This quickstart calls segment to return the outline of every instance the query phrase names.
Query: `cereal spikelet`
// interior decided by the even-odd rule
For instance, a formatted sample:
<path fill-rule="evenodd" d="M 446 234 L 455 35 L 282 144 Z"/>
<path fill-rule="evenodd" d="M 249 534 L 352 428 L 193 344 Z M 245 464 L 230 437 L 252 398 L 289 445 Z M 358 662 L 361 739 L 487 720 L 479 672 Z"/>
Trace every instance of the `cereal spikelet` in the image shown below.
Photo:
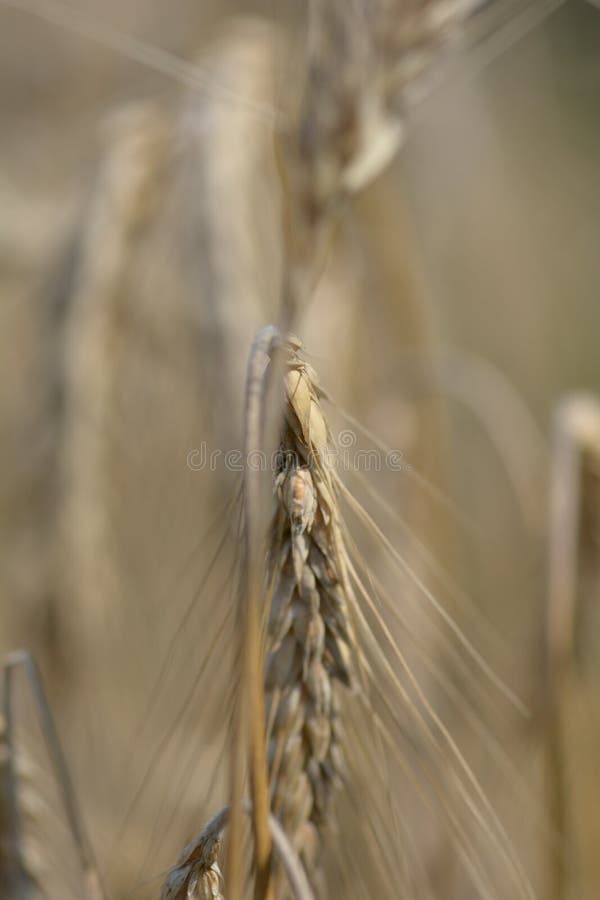
<path fill-rule="evenodd" d="M 348 612 L 348 593 L 337 503 L 328 457 L 328 431 L 321 407 L 316 373 L 301 359 L 295 342 L 284 344 L 285 421 L 280 440 L 276 486 L 276 505 L 270 541 L 269 578 L 272 594 L 268 625 L 265 685 L 269 727 L 269 767 L 273 812 L 280 820 L 312 879 L 318 871 L 319 850 L 330 811 L 330 797 L 342 770 L 340 707 L 344 687 L 351 686 L 356 665 L 354 636 Z"/>

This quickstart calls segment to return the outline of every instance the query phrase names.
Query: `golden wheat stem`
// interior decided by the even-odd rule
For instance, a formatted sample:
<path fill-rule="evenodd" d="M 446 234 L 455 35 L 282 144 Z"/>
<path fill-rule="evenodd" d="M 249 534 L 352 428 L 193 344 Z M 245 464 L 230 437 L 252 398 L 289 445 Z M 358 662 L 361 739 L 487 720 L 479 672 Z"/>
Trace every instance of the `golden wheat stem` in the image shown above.
<path fill-rule="evenodd" d="M 238 704 L 238 724 L 236 728 L 236 741 L 242 740 L 247 727 L 249 749 L 250 791 L 252 802 L 252 818 L 256 874 L 255 879 L 255 900 L 268 900 L 272 897 L 271 870 L 271 836 L 268 823 L 269 795 L 265 740 L 265 707 L 263 681 L 262 617 L 264 573 L 261 559 L 264 543 L 264 506 L 259 471 L 247 464 L 244 475 L 244 540 L 242 569 L 243 575 L 239 606 L 239 631 L 241 636 L 244 674 Z M 260 452 L 265 445 L 265 400 L 264 367 L 278 332 L 269 326 L 259 332 L 253 343 L 248 364 L 246 388 L 244 437 L 245 459 L 249 460 L 252 453 Z M 243 785 L 240 769 L 244 754 L 235 746 L 231 788 L 232 824 L 228 886 L 231 900 L 241 896 L 241 813 Z"/>
<path fill-rule="evenodd" d="M 559 840 L 559 847 L 554 856 L 548 879 L 549 895 L 553 900 L 564 900 L 569 891 L 568 858 L 573 852 L 573 838 L 570 827 L 569 788 L 566 781 L 566 717 L 570 699 L 576 624 L 581 591 L 581 570 L 583 534 L 583 504 L 588 492 L 590 479 L 600 471 L 600 401 L 586 394 L 567 397 L 560 405 L 555 417 L 551 481 L 548 589 L 547 641 L 548 665 L 548 716 L 546 734 L 546 772 L 549 815 Z"/>

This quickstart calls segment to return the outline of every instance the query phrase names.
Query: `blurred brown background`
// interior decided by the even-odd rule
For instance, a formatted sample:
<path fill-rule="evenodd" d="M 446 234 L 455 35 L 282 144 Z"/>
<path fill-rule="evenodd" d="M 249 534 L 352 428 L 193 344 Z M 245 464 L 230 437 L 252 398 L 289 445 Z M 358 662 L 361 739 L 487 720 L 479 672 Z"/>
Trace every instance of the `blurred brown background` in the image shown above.
<path fill-rule="evenodd" d="M 277 103 L 277 80 L 300 64 L 273 39 L 273 28 L 292 23 L 292 5 L 170 2 L 88 3 L 72 6 L 74 29 L 89 18 L 203 65 L 203 83 L 193 89 L 81 34 L 7 6 L 0 12 L 0 652 L 27 645 L 38 655 L 101 866 L 116 896 L 155 896 L 157 876 L 215 806 L 198 807 L 226 738 L 218 698 L 190 695 L 180 722 L 173 712 L 193 687 L 194 673 L 225 614 L 234 548 L 223 550 L 185 630 L 178 626 L 232 517 L 223 506 L 235 486 L 231 472 L 190 471 L 186 455 L 203 440 L 216 449 L 239 446 L 243 373 L 251 335 L 275 315 L 279 267 L 278 201 L 269 130 L 259 105 Z M 486 644 L 475 614 L 449 606 L 492 666 L 533 712 L 529 721 L 489 703 L 479 711 L 528 787 L 497 771 L 474 735 L 465 733 L 466 753 L 518 844 L 540 896 L 554 897 L 551 872 L 557 844 L 545 821 L 543 781 L 544 635 L 549 434 L 552 410 L 563 393 L 581 389 L 600 392 L 600 166 L 600 14 L 583 0 L 571 0 L 535 26 L 519 20 L 505 50 L 490 40 L 465 40 L 434 91 L 409 114 L 408 140 L 391 168 L 348 211 L 330 264 L 301 330 L 323 381 L 342 405 L 443 487 L 472 524 L 466 531 L 425 493 L 384 479 L 381 485 L 484 615 L 496 637 Z M 600 750 L 599 685 L 586 673 L 569 737 L 570 835 L 569 896 L 596 898 L 600 884 L 600 784 L 592 761 Z M 436 849 L 442 896 L 471 896 Z M 167 675 L 161 666 L 172 645 L 177 649 Z M 592 656 L 600 634 L 586 633 Z"/>

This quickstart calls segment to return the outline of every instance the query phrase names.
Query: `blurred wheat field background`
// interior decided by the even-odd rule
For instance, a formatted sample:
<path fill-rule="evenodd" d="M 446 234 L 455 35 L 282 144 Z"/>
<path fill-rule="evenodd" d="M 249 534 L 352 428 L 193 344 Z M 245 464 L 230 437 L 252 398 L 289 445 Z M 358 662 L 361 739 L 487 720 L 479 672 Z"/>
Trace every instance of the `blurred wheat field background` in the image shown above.
<path fill-rule="evenodd" d="M 39 662 L 97 859 L 111 897 L 158 897 L 165 871 L 226 798 L 235 590 L 239 566 L 237 476 L 223 464 L 223 453 L 242 446 L 244 371 L 253 334 L 276 317 L 283 262 L 277 163 L 272 144 L 273 114 L 302 73 L 304 12 L 290 4 L 130 3 L 47 5 L 49 21 L 10 4 L 0 5 L 0 575 L 2 655 L 25 645 Z M 590 490 L 581 605 L 586 617 L 577 629 L 575 677 L 564 710 L 562 790 L 566 790 L 566 813 L 557 834 L 546 754 L 552 738 L 546 643 L 553 413 L 561 399 L 574 390 L 600 394 L 600 263 L 596 248 L 600 240 L 600 15 L 589 2 L 570 0 L 547 15 L 544 3 L 509 4 L 484 41 L 468 25 L 432 90 L 409 111 L 404 144 L 391 165 L 344 209 L 326 265 L 299 328 L 309 359 L 335 401 L 330 428 L 359 449 L 373 446 L 352 420 L 402 454 L 424 480 L 393 471 L 348 472 L 348 484 L 452 617 L 505 688 L 495 689 L 460 646 L 452 643 L 410 579 L 400 580 L 379 543 L 357 528 L 352 534 L 377 584 L 396 598 L 408 625 L 389 625 L 504 825 L 537 897 L 594 898 L 600 882 L 598 619 L 598 495 Z M 468 834 L 473 854 L 491 874 L 488 895 L 468 882 L 435 806 L 427 812 L 407 777 L 393 781 L 389 815 L 401 813 L 403 841 L 389 897 L 514 897 L 504 864 L 483 825 Z M 81 896 L 76 861 L 31 705 L 23 691 L 19 727 L 32 762 L 32 846 L 48 897 Z M 351 823 L 367 799 L 387 789 L 363 773 L 354 795 L 341 798 L 341 838 L 349 856 L 363 850 Z M 365 897 L 380 890 L 375 872 L 362 883 L 332 855 L 326 862 L 327 896 Z M 190 62 L 172 78 L 126 56 L 140 46 L 114 39 L 128 34 Z M 410 767 L 424 750 L 408 721 L 402 744 Z M 222 451 L 214 468 L 198 466 L 200 448 Z M 450 767 L 440 755 L 438 779 L 451 785 Z M 349 737 L 360 760 L 364 751 L 360 730 Z M 528 713 L 505 699 L 511 691 Z"/>

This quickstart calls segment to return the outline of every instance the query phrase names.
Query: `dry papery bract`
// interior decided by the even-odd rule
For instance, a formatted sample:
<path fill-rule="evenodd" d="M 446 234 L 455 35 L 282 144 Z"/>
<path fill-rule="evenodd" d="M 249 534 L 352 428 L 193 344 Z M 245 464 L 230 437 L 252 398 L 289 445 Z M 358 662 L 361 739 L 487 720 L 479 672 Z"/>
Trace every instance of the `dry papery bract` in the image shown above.
<path fill-rule="evenodd" d="M 169 871 L 161 892 L 161 900 L 187 900 L 192 897 L 201 900 L 223 900 L 220 887 L 221 883 L 221 872 L 217 860 L 228 811 L 222 811 L 212 818 L 197 839 L 192 842 L 185 848 L 175 866 Z"/>
<path fill-rule="evenodd" d="M 222 877 L 217 858 L 221 845 L 223 836 L 230 814 L 229 808 L 225 807 L 207 823 L 199 836 L 186 847 L 177 863 L 169 871 L 161 892 L 161 900 L 189 900 L 193 898 L 200 900 L 222 900 L 221 888 Z M 295 852 L 285 832 L 276 818 L 270 813 L 269 818 L 269 827 L 275 851 L 280 859 L 291 889 L 292 895 L 298 900 L 315 900 L 314 896 L 299 858 Z M 251 808 L 247 805 L 246 812 L 251 815 Z"/>

